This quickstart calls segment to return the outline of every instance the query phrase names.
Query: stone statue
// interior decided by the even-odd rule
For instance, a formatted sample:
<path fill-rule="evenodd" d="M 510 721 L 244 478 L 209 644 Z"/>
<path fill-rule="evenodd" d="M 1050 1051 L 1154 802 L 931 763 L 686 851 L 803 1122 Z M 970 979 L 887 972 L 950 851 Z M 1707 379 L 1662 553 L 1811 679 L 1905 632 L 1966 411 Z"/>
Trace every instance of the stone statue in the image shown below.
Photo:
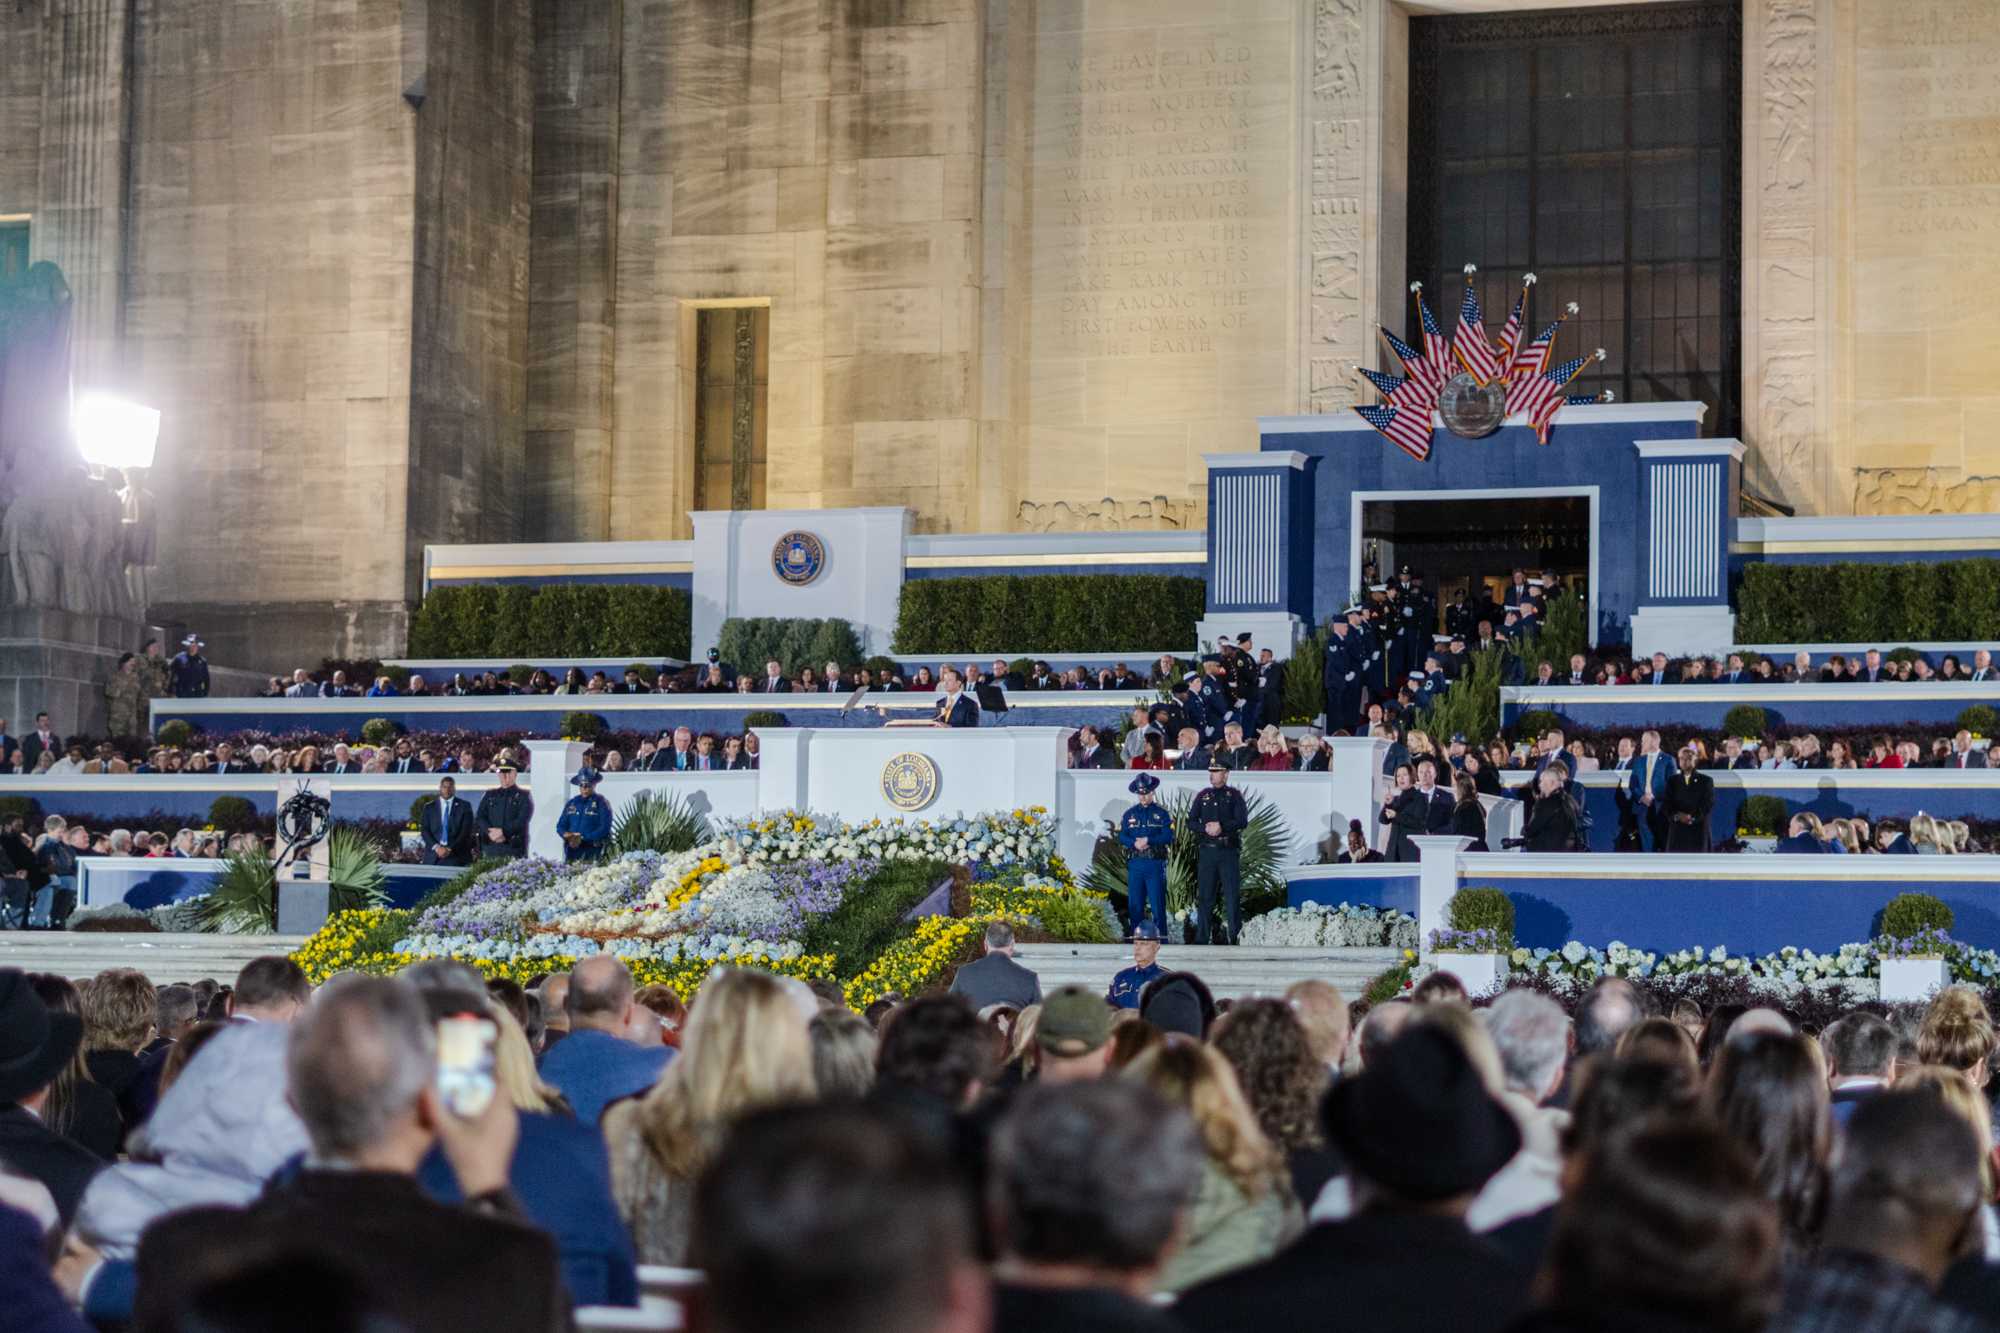
<path fill-rule="evenodd" d="M 20 487 L 23 475 L 45 462 L 56 465 L 74 455 L 67 447 L 69 428 L 72 298 L 61 271 L 53 264 L 40 261 L 12 280 L 0 282 L 0 493 Z"/>
<path fill-rule="evenodd" d="M 16 491 L 0 519 L 0 546 L 4 546 L 8 564 L 8 598 L 12 605 L 31 607 L 63 607 L 65 591 L 62 574 L 68 546 L 75 542 L 75 507 L 71 500 L 76 488 L 68 477 L 41 476 L 27 478 L 27 485 Z"/>
<path fill-rule="evenodd" d="M 134 613 L 143 616 L 149 604 L 149 582 L 151 569 L 157 564 L 157 517 L 154 494 L 143 485 L 143 469 L 129 469 L 122 474 L 124 483 L 118 493 L 123 519 L 123 559 L 128 601 Z"/>

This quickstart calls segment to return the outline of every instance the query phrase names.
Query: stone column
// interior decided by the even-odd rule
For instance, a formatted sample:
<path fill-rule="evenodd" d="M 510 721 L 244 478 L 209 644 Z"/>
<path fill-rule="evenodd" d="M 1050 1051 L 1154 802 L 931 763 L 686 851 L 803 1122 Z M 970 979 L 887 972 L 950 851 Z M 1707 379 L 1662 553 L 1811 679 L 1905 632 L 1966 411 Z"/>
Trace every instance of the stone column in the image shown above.
<path fill-rule="evenodd" d="M 40 210 L 33 220 L 34 259 L 52 261 L 61 268 L 74 294 L 72 371 L 78 387 L 118 387 L 122 365 L 130 178 L 131 82 L 128 54 L 135 0 L 47 0 L 42 92 Z"/>
<path fill-rule="evenodd" d="M 1332 751 L 1330 771 L 1333 780 L 1331 821 L 1333 836 L 1337 845 L 1344 847 L 1349 821 L 1359 819 L 1372 848 L 1383 835 L 1376 822 L 1382 778 L 1382 765 L 1388 751 L 1388 741 L 1365 737 L 1332 737 L 1327 741 Z"/>
<path fill-rule="evenodd" d="M 1430 948 L 1431 933 L 1448 925 L 1448 903 L 1457 890 L 1459 854 L 1472 842 L 1468 837 L 1446 836 L 1415 836 L 1410 841 L 1418 847 L 1420 860 L 1418 930 L 1420 955 L 1426 963 L 1434 961 Z"/>

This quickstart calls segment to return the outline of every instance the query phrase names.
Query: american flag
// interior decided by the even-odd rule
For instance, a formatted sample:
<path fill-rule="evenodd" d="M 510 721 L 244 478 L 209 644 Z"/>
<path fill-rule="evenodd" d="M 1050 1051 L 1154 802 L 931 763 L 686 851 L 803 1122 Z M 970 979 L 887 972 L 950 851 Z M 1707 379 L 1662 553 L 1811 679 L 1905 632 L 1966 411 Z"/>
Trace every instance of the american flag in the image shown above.
<path fill-rule="evenodd" d="M 1508 387 L 1512 393 L 1512 382 L 1539 372 L 1548 364 L 1548 357 L 1556 348 L 1556 330 L 1562 329 L 1562 321 L 1576 313 L 1576 302 L 1572 301 L 1569 308 L 1557 316 L 1555 322 L 1540 332 L 1534 341 L 1514 349 L 1514 359 L 1505 372 L 1510 383 Z M 1508 404 L 1508 410 L 1512 410 L 1512 404 Z"/>
<path fill-rule="evenodd" d="M 1503 367 L 1510 365 L 1522 331 L 1527 291 L 1537 281 L 1536 274 L 1524 274 L 1522 289 L 1500 334 L 1498 353 L 1498 361 Z"/>
<path fill-rule="evenodd" d="M 1393 443 L 1418 461 L 1426 460 L 1431 442 L 1430 413 L 1391 406 L 1358 406 L 1353 409 L 1366 421 Z"/>
<path fill-rule="evenodd" d="M 1491 384 L 1500 377 L 1501 366 L 1484 332 L 1483 316 L 1469 265 L 1459 313 L 1459 321 L 1452 340 L 1452 349 L 1457 358 L 1481 385 Z"/>
<path fill-rule="evenodd" d="M 1424 345 L 1424 360 L 1432 369 L 1440 386 L 1449 380 L 1456 372 L 1448 341 L 1423 298 L 1421 283 L 1412 283 L 1412 289 L 1419 313 Z"/>
<path fill-rule="evenodd" d="M 1562 391 L 1587 366 L 1605 357 L 1601 349 L 1589 356 L 1579 357 L 1531 378 L 1528 391 L 1519 409 L 1526 415 L 1537 436 L 1538 443 L 1546 445 L 1554 416 L 1570 400 Z"/>
<path fill-rule="evenodd" d="M 1434 394 L 1426 392 L 1421 384 L 1412 378 L 1393 375 L 1363 367 L 1356 367 L 1357 373 L 1367 379 L 1389 404 L 1400 407 L 1426 410 L 1433 405 Z"/>
<path fill-rule="evenodd" d="M 1385 328 L 1380 328 L 1379 332 L 1408 374 L 1410 382 L 1433 393 L 1441 389 L 1444 382 L 1426 358 L 1416 348 L 1402 340 Z"/>

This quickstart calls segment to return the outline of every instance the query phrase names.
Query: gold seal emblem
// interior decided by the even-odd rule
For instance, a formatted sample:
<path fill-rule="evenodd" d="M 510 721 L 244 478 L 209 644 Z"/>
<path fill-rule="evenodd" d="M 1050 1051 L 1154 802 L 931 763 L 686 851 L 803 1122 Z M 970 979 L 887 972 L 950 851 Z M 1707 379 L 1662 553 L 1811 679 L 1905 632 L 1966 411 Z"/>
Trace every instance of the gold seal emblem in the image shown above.
<path fill-rule="evenodd" d="M 921 753 L 905 752 L 890 758 L 882 772 L 880 785 L 884 799 L 896 809 L 913 812 L 924 808 L 934 801 L 939 791 L 940 781 L 938 768 L 930 757 Z"/>
<path fill-rule="evenodd" d="M 774 545 L 772 559 L 774 572 L 781 581 L 796 586 L 808 585 L 819 576 L 825 564 L 825 547 L 818 537 L 806 531 L 792 531 L 781 536 Z"/>

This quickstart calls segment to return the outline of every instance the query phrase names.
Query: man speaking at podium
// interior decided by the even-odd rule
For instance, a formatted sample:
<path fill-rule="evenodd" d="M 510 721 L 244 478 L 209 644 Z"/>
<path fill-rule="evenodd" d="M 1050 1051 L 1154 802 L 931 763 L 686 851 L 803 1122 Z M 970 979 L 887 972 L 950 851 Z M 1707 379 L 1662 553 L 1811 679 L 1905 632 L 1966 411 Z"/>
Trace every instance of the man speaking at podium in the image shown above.
<path fill-rule="evenodd" d="M 974 700 L 963 692 L 961 675 L 954 669 L 946 668 L 940 677 L 944 696 L 939 699 L 935 725 L 941 727 L 977 727 L 979 723 L 979 707 Z"/>

